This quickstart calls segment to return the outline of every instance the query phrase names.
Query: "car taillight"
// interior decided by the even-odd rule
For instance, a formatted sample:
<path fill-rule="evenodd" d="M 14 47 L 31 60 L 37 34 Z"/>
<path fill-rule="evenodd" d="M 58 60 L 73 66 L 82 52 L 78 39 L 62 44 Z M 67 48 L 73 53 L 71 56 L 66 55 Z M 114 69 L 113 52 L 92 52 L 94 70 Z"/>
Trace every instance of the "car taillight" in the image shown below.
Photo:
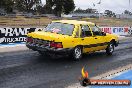
<path fill-rule="evenodd" d="M 62 43 L 57 43 L 56 46 L 56 48 L 63 48 L 63 47 Z"/>
<path fill-rule="evenodd" d="M 29 42 L 33 42 L 33 39 L 28 37 L 27 36 L 27 40 L 25 41 Z"/>
<path fill-rule="evenodd" d="M 51 42 L 50 45 L 50 47 L 55 47 L 56 46 L 55 42 Z"/>
<path fill-rule="evenodd" d="M 59 48 L 63 48 L 63 47 L 62 43 L 52 42 L 50 43 L 50 47 Z"/>

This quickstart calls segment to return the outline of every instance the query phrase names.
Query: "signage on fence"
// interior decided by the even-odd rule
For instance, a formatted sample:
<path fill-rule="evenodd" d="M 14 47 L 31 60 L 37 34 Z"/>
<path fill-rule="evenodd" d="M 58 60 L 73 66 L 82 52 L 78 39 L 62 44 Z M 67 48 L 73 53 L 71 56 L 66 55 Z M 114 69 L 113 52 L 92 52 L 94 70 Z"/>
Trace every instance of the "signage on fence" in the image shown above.
<path fill-rule="evenodd" d="M 40 30 L 40 28 L 0 28 L 0 43 L 3 44 L 8 43 L 12 43 L 25 42 L 26 41 L 26 37 L 27 33 L 29 33 Z"/>
<path fill-rule="evenodd" d="M 106 33 L 110 33 L 111 35 L 112 31 L 111 27 L 101 27 L 101 30 Z"/>
<path fill-rule="evenodd" d="M 129 27 L 112 27 L 113 34 L 122 35 L 128 35 L 128 31 Z"/>
<path fill-rule="evenodd" d="M 28 33 L 40 30 L 41 29 L 42 31 L 42 28 L 0 28 L 0 44 L 13 43 L 25 42 L 26 41 L 26 37 L 27 33 Z M 101 30 L 104 32 L 112 34 L 123 35 L 132 35 L 132 28 L 130 27 L 101 27 Z"/>
<path fill-rule="evenodd" d="M 127 35 L 131 33 L 130 30 L 132 29 L 129 27 L 101 27 L 101 30 L 104 32 L 112 34 L 123 35 Z"/>

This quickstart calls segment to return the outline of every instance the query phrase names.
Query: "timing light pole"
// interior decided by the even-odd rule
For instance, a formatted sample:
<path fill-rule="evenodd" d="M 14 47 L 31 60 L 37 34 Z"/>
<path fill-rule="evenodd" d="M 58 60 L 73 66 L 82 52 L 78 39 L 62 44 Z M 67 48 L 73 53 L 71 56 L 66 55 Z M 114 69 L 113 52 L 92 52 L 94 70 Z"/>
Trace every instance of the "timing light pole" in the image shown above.
<path fill-rule="evenodd" d="M 100 5 L 101 4 L 101 0 L 97 3 L 95 3 L 97 4 L 93 3 L 93 8 L 94 6 L 95 8 L 96 4 Z M 99 11 L 98 10 L 99 16 L 99 20 L 100 18 L 101 12 Z M 100 10 L 100 9 L 99 8 L 99 10 Z"/>
<path fill-rule="evenodd" d="M 101 12 L 99 7 L 99 19 L 100 21 Z M 97 4 L 101 5 L 101 0 L 97 3 Z"/>

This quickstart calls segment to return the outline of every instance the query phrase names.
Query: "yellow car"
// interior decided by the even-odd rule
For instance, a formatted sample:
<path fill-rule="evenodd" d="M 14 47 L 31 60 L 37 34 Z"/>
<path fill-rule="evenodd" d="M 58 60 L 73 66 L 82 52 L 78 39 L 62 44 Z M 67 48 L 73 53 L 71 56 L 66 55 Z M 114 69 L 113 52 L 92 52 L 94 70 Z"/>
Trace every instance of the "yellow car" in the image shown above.
<path fill-rule="evenodd" d="M 26 46 L 30 49 L 37 51 L 42 54 L 67 54 L 72 56 L 75 60 L 79 60 L 82 56 L 83 53 L 91 53 L 96 51 L 105 50 L 108 55 L 112 55 L 112 54 L 114 51 L 114 47 L 118 46 L 118 37 L 115 35 L 111 34 L 107 34 L 101 31 L 100 29 L 95 23 L 83 21 L 69 20 L 61 20 L 59 21 L 54 21 L 46 27 L 44 31 L 34 32 L 28 34 L 27 37 Z"/>

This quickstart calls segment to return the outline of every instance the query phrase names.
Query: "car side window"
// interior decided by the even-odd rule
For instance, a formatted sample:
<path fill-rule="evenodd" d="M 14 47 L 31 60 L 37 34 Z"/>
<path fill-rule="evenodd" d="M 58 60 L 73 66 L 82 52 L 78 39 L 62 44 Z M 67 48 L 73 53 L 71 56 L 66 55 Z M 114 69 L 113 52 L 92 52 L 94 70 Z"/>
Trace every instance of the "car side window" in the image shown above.
<path fill-rule="evenodd" d="M 81 25 L 82 32 L 81 35 L 83 37 L 87 37 L 92 36 L 92 34 L 89 27 L 86 25 Z"/>
<path fill-rule="evenodd" d="M 99 27 L 98 28 L 95 24 L 95 26 L 91 26 L 91 27 L 93 34 L 94 35 L 98 36 L 102 36 L 102 32 Z"/>
<path fill-rule="evenodd" d="M 76 33 L 76 37 L 79 37 L 79 30 L 77 30 Z"/>

